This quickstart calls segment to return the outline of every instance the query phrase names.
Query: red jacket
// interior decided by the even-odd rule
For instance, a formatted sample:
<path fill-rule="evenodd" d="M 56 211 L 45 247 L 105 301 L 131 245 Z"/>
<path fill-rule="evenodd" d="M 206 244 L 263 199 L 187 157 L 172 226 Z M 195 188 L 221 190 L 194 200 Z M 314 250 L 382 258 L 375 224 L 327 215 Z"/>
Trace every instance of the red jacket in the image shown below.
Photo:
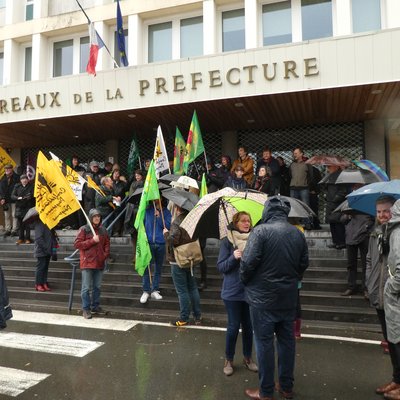
<path fill-rule="evenodd" d="M 100 240 L 97 244 L 93 239 L 93 234 L 88 224 L 84 226 L 81 227 L 74 242 L 74 247 L 80 250 L 80 269 L 103 269 L 106 260 L 110 254 L 110 240 L 107 232 L 105 228 L 101 226 L 97 227 L 93 227 Z"/>

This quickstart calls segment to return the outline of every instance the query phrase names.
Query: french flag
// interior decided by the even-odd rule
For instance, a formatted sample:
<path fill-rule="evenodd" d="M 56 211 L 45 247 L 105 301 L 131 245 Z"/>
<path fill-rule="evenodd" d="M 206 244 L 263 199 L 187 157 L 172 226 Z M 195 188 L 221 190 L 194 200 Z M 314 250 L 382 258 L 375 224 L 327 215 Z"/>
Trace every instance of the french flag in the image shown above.
<path fill-rule="evenodd" d="M 94 23 L 90 22 L 89 26 L 90 48 L 88 64 L 87 63 L 86 71 L 90 74 L 94 74 L 92 75 L 96 76 L 96 70 L 95 70 L 97 62 L 98 55 L 99 49 L 101 49 L 104 45 L 104 43 L 94 27 Z"/>

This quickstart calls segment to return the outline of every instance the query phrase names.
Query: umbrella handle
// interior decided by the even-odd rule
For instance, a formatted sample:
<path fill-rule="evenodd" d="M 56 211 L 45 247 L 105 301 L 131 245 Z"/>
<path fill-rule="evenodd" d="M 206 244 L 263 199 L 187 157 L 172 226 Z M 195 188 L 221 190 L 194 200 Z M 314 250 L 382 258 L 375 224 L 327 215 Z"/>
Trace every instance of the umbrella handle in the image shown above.
<path fill-rule="evenodd" d="M 222 199 L 221 198 L 221 203 L 227 222 L 228 226 L 229 224 L 229 220 L 226 209 L 224 200 Z M 234 249 L 237 249 L 238 248 L 235 242 L 234 236 L 232 234 L 233 245 Z"/>

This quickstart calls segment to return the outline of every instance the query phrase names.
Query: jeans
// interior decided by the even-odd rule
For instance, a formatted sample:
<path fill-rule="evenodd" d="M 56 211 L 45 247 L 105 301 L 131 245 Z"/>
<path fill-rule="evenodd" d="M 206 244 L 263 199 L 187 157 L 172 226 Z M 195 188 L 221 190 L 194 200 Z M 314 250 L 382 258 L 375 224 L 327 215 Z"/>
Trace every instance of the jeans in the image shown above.
<path fill-rule="evenodd" d="M 253 330 L 251 322 L 249 306 L 245 301 L 232 301 L 224 300 L 224 302 L 228 317 L 228 323 L 226 335 L 226 345 L 225 356 L 228 361 L 233 361 L 234 359 L 236 344 L 240 326 L 242 326 L 242 337 L 243 355 L 246 359 L 251 358 L 252 353 L 253 335 Z"/>
<path fill-rule="evenodd" d="M 293 328 L 293 324 L 295 317 L 295 309 L 287 310 L 266 310 L 250 306 L 250 311 L 254 332 L 257 357 L 259 370 L 260 392 L 260 397 L 272 397 L 275 385 L 274 376 L 275 363 L 274 344 L 274 334 L 276 335 L 278 356 L 278 369 L 279 383 L 282 390 L 288 392 L 292 391 L 294 380 L 295 348 L 295 341 Z"/>
<path fill-rule="evenodd" d="M 290 197 L 295 198 L 302 201 L 308 205 L 310 205 L 310 193 L 308 188 L 304 188 L 304 189 L 297 190 L 293 189 L 290 189 Z"/>
<path fill-rule="evenodd" d="M 35 280 L 37 285 L 42 285 L 47 283 L 48 282 L 47 278 L 48 274 L 48 269 L 50 261 L 50 255 L 42 257 L 37 257 L 36 271 L 35 276 Z"/>
<path fill-rule="evenodd" d="M 360 255 L 362 272 L 362 286 L 361 288 L 363 291 L 366 290 L 365 284 L 366 262 L 366 257 L 368 252 L 369 238 L 368 236 L 365 240 L 356 245 L 347 245 L 348 272 L 348 285 L 349 289 L 353 290 L 357 290 L 357 262 L 358 250 L 360 251 Z"/>
<path fill-rule="evenodd" d="M 95 269 L 87 268 L 81 270 L 82 280 L 81 296 L 82 302 L 82 309 L 87 310 L 93 308 L 97 308 L 100 304 L 101 286 L 103 274 L 103 269 Z M 90 291 L 92 291 L 92 301 L 90 295 Z"/>
<path fill-rule="evenodd" d="M 162 269 L 165 253 L 165 244 L 149 244 L 152 255 L 152 258 L 150 262 L 150 266 L 145 270 L 142 280 L 142 284 L 144 292 L 159 291 L 159 284 L 161 277 Z M 150 284 L 149 267 L 154 264 L 154 268 L 151 270 L 152 276 L 152 281 Z"/>
<path fill-rule="evenodd" d="M 190 268 L 181 268 L 176 264 L 171 263 L 171 271 L 172 277 L 176 291 L 178 295 L 179 302 L 180 308 L 180 320 L 188 322 L 191 310 L 195 319 L 201 319 L 200 299 L 199 292 L 197 286 L 196 280 L 194 276 L 192 276 Z"/>
<path fill-rule="evenodd" d="M 388 342 L 389 355 L 390 355 L 393 372 L 393 382 L 400 384 L 400 343 L 395 344 Z M 377 314 L 381 325 L 383 335 L 385 340 L 387 341 L 387 328 L 386 324 L 385 313 L 383 309 L 376 309 Z"/>

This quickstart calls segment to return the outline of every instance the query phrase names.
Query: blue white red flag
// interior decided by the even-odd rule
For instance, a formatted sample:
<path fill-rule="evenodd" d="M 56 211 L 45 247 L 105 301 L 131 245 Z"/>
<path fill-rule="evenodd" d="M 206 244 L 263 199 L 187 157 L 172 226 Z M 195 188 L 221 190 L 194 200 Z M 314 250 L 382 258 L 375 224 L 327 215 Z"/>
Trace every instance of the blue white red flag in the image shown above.
<path fill-rule="evenodd" d="M 90 48 L 88 64 L 87 63 L 86 71 L 90 74 L 92 74 L 96 76 L 96 68 L 99 49 L 103 48 L 104 47 L 104 43 L 94 27 L 94 23 L 90 22 L 89 26 Z"/>

